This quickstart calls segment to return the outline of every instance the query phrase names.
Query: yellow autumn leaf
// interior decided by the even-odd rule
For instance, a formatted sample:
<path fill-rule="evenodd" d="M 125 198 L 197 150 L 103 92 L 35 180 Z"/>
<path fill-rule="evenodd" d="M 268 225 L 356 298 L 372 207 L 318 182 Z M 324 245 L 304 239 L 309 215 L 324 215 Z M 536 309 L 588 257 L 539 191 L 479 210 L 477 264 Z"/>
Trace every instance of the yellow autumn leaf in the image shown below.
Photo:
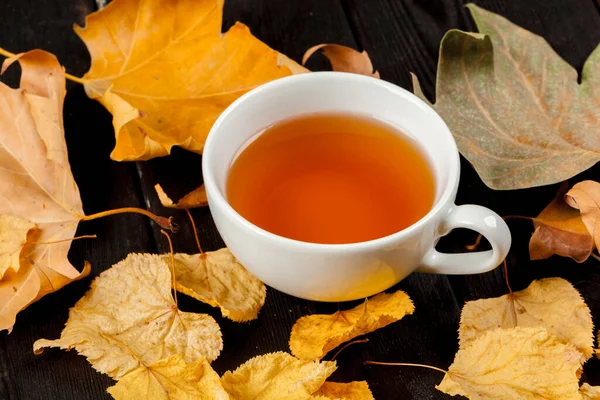
<path fill-rule="evenodd" d="M 401 290 L 391 294 L 382 293 L 367 300 L 363 303 L 349 310 L 341 311 L 328 315 L 322 315 L 318 314 L 301 317 L 293 326 L 289 343 L 292 354 L 301 359 L 320 359 L 337 346 L 356 337 L 376 330 L 399 320 L 407 314 L 413 314 L 414 306 L 408 295 Z"/>
<path fill-rule="evenodd" d="M 37 355 L 47 347 L 73 348 L 86 357 L 95 369 L 117 379 L 142 366 L 148 366 L 178 353 L 187 364 L 202 358 L 212 361 L 217 358 L 223 346 L 221 332 L 215 320 L 208 315 L 178 311 L 171 293 L 172 282 L 170 269 L 160 256 L 148 254 L 130 254 L 126 259 L 118 263 L 95 279 L 86 295 L 76 303 L 69 313 L 69 318 L 60 338 L 55 340 L 39 339 L 34 344 L 34 351 Z"/>
<path fill-rule="evenodd" d="M 352 400 L 375 400 L 366 381 L 357 381 L 355 382 L 345 383 L 325 382 L 315 394 L 317 396 L 322 396 L 329 399 Z"/>
<path fill-rule="evenodd" d="M 87 16 L 85 28 L 76 27 L 75 31 L 85 43 L 91 55 L 92 63 L 90 69 L 82 79 L 88 96 L 101 102 L 113 115 L 116 145 L 110 157 L 116 160 L 144 160 L 169 154 L 173 145 L 201 153 L 210 128 L 221 112 L 236 99 L 246 92 L 266 82 L 306 70 L 254 37 L 245 25 L 237 23 L 225 34 L 221 33 L 223 0 L 181 0 L 173 3 L 160 0 L 138 1 L 132 0 L 115 0 L 103 9 Z"/>
<path fill-rule="evenodd" d="M 323 54 L 330 62 L 333 71 L 354 73 L 369 76 L 376 78 L 380 78 L 379 72 L 374 69 L 370 57 L 366 51 L 359 52 L 352 48 L 346 46 L 335 44 L 319 44 L 308 49 L 305 53 L 302 60 L 302 65 L 305 65 L 309 58 L 316 52 L 321 50 Z"/>
<path fill-rule="evenodd" d="M 6 59 L 3 64 L 2 71 L 18 60 L 22 70 L 19 90 L 0 83 L 0 146 L 0 192 L 2 196 L 0 203 L 0 214 L 21 218 L 36 224 L 38 229 L 31 239 L 39 244 L 26 245 L 21 254 L 19 271 L 5 270 L 0 285 L 0 330 L 12 330 L 17 313 L 38 299 L 61 288 L 71 282 L 88 275 L 91 267 L 86 263 L 81 273 L 68 260 L 67 255 L 78 224 L 84 217 L 79 191 L 70 169 L 63 128 L 63 104 L 65 92 L 65 73 L 54 55 L 40 50 L 35 50 Z"/>
<path fill-rule="evenodd" d="M 35 224 L 28 220 L 17 217 L 6 215 L 0 215 L 0 281 L 9 269 L 17 273 L 20 267 L 21 252 L 27 241 L 27 236 L 29 232 L 36 228 Z"/>
<path fill-rule="evenodd" d="M 180 355 L 174 355 L 147 366 L 143 365 L 129 372 L 119 379 L 118 383 L 107 390 L 116 400 L 142 399 L 147 400 L 198 400 L 202 399 L 211 400 L 230 400 L 229 396 L 222 386 L 218 375 L 203 358 L 187 364 Z"/>
<path fill-rule="evenodd" d="M 583 400 L 600 400 L 600 386 L 592 386 L 586 383 L 584 383 L 580 388 L 580 393 L 582 396 Z"/>
<path fill-rule="evenodd" d="M 161 184 L 156 184 L 154 188 L 161 203 L 165 207 L 170 208 L 183 209 L 187 209 L 199 207 L 203 207 L 208 205 L 208 201 L 205 189 L 203 185 L 195 189 L 183 197 L 175 204 L 164 191 L 160 185 Z"/>
<path fill-rule="evenodd" d="M 582 355 L 573 345 L 563 343 L 543 327 L 529 328 L 516 327 L 508 329 L 497 329 L 485 332 L 474 340 L 468 347 L 459 349 L 451 366 L 437 389 L 451 395 L 462 395 L 470 399 L 553 399 L 570 400 L 581 399 L 578 383 L 581 367 L 584 360 Z"/>
<path fill-rule="evenodd" d="M 593 323 L 590 310 L 577 290 L 566 280 L 559 278 L 547 278 L 533 281 L 527 289 L 500 297 L 467 302 L 462 311 L 459 331 L 460 347 L 465 349 L 479 336 L 484 332 L 498 328 L 527 327 L 544 327 L 552 334 L 564 342 L 573 344 L 587 359 L 593 355 Z"/>
<path fill-rule="evenodd" d="M 298 400 L 306 400 L 321 387 L 329 375 L 336 370 L 336 362 L 324 362 L 300 360 L 284 352 L 276 352 L 254 357 L 243 364 L 234 371 L 229 371 L 224 374 L 221 379 L 222 384 L 226 391 L 236 400 L 268 400 L 275 399 Z"/>
<path fill-rule="evenodd" d="M 217 251 L 191 255 L 178 253 L 174 255 L 175 267 L 176 287 L 178 291 L 215 307 L 219 307 L 224 317 L 229 317 L 232 321 L 243 322 L 256 319 L 259 311 L 264 304 L 266 296 L 266 288 L 264 284 L 242 266 L 226 247 Z M 164 255 L 164 260 L 170 263 L 171 255 Z"/>

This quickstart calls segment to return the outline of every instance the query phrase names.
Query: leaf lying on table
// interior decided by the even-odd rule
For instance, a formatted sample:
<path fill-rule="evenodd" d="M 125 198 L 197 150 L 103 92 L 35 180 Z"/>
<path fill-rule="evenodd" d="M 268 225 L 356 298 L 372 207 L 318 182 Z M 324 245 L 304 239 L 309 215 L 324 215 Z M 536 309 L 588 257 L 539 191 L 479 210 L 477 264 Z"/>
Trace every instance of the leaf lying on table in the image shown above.
<path fill-rule="evenodd" d="M 345 383 L 325 382 L 315 394 L 315 396 L 322 396 L 323 398 L 341 400 L 375 400 L 366 381 L 357 381 L 355 382 Z"/>
<path fill-rule="evenodd" d="M 296 321 L 292 329 L 289 343 L 292 354 L 301 359 L 320 359 L 337 346 L 358 336 L 366 334 L 400 320 L 407 314 L 413 314 L 414 306 L 408 295 L 401 290 L 391 294 L 382 293 L 367 300 L 363 303 L 350 310 L 340 311 L 330 315 L 321 315 L 317 314 L 302 317 Z"/>
<path fill-rule="evenodd" d="M 544 39 L 510 22 L 502 17 L 469 3 L 468 7 L 480 33 L 468 33 L 452 29 L 442 38 L 437 76 L 435 109 L 443 118 L 453 133 L 460 151 L 473 165 L 483 181 L 492 189 L 516 189 L 545 185 L 563 181 L 590 167 L 600 160 L 600 137 L 599 130 L 600 108 L 597 93 L 600 77 L 600 46 L 595 49 L 584 65 L 580 85 L 575 69 L 557 55 Z M 414 92 L 423 98 L 417 79 L 413 76 Z"/>
<path fill-rule="evenodd" d="M 86 276 L 90 271 L 89 263 L 85 263 L 84 270 L 80 272 L 72 266 L 67 257 L 68 252 L 79 221 L 84 215 L 78 188 L 73 178 L 68 161 L 67 148 L 64 139 L 62 109 L 65 92 L 65 79 L 63 70 L 54 56 L 39 49 L 5 60 L 2 71 L 17 60 L 22 68 L 20 88 L 14 90 L 0 82 L 0 96 L 3 100 L 0 104 L 0 192 L 2 196 L 0 203 L 0 214 L 26 219 L 37 226 L 20 254 L 18 272 L 12 268 L 0 279 L 0 330 L 12 330 L 17 313 L 38 299 L 61 288 L 71 282 Z M 51 244 L 46 243 L 66 240 Z"/>
<path fill-rule="evenodd" d="M 309 48 L 305 53 L 302 60 L 302 65 L 305 65 L 309 58 L 316 52 L 321 50 L 324 56 L 330 61 L 333 71 L 355 73 L 373 77 L 380 78 L 379 72 L 375 70 L 368 54 L 366 51 L 360 52 L 346 46 L 335 44 L 321 44 Z"/>
<path fill-rule="evenodd" d="M 467 302 L 462 309 L 459 332 L 460 347 L 464 349 L 474 342 L 484 332 L 498 328 L 527 327 L 542 327 L 562 341 L 573 345 L 588 359 L 593 355 L 593 323 L 590 310 L 577 290 L 566 280 L 559 278 L 548 278 L 534 281 L 527 289 L 502 296 L 497 298 L 483 299 Z"/>
<path fill-rule="evenodd" d="M 126 259 L 116 264 L 93 281 L 90 289 L 69 312 L 69 318 L 59 340 L 39 339 L 34 344 L 34 351 L 37 355 L 46 347 L 74 348 L 88 359 L 94 368 L 116 379 L 120 379 L 140 367 L 147 367 L 168 357 L 179 354 L 185 362 L 191 363 L 203 358 L 209 361 L 216 359 L 223 347 L 221 332 L 215 320 L 208 315 L 179 311 L 171 294 L 172 279 L 170 269 L 160 256 L 148 254 L 130 254 Z"/>
<path fill-rule="evenodd" d="M 541 327 L 533 328 L 516 327 L 509 329 L 497 329 L 485 332 L 474 340 L 468 347 L 459 350 L 445 377 L 437 387 L 441 391 L 451 395 L 462 395 L 472 399 L 581 399 L 578 383 L 583 359 L 582 355 L 572 344 L 564 344 Z"/>
<path fill-rule="evenodd" d="M 333 373 L 337 367 L 335 362 L 324 362 L 300 360 L 286 353 L 276 352 L 254 357 L 233 371 L 228 371 L 222 376 L 221 381 L 223 386 L 233 399 L 273 399 L 306 400 L 322 386 L 329 375 Z"/>
<path fill-rule="evenodd" d="M 583 400 L 600 400 L 600 386 L 592 386 L 586 383 L 585 383 L 580 387 L 580 391 Z"/>
<path fill-rule="evenodd" d="M 21 257 L 21 253 L 27 241 L 27 235 L 37 228 L 35 224 L 27 220 L 12 216 L 4 215 L 0 215 L 0 282 L 5 274 L 9 269 L 16 274 L 20 270 Z"/>
<path fill-rule="evenodd" d="M 173 145 L 200 153 L 210 128 L 218 116 L 230 103 L 249 90 L 271 80 L 307 70 L 271 48 L 253 36 L 245 25 L 237 23 L 225 34 L 221 33 L 223 0 L 182 0 L 177 2 L 116 0 L 103 9 L 87 16 L 85 28 L 74 28 L 90 51 L 92 62 L 91 68 L 83 79 L 87 95 L 101 102 L 113 115 L 116 145 L 110 156 L 116 160 L 144 160 L 169 154 Z"/>
<path fill-rule="evenodd" d="M 572 207 L 580 211 L 582 220 L 592 238 L 594 239 L 594 244 L 596 249 L 600 249 L 600 183 L 588 180 L 577 183 L 569 190 L 565 196 L 565 201 Z"/>
<path fill-rule="evenodd" d="M 579 262 L 585 261 L 590 255 L 594 247 L 593 239 L 582 220 L 580 212 L 567 204 L 564 200 L 567 185 L 562 185 L 555 198 L 533 221 L 535 230 L 530 240 L 529 247 L 530 259 L 535 260 L 544 259 L 556 254 L 565 257 L 570 257 Z"/>
<path fill-rule="evenodd" d="M 264 304 L 266 296 L 266 288 L 264 284 L 245 269 L 226 247 L 217 251 L 191 255 L 178 253 L 174 255 L 175 263 L 175 278 L 177 290 L 198 300 L 219 308 L 224 316 L 238 322 L 243 322 L 256 319 L 259 311 Z M 163 258 L 166 262 L 170 262 L 170 255 L 164 255 Z"/>
<path fill-rule="evenodd" d="M 203 358 L 187 364 L 180 355 L 174 355 L 147 366 L 143 365 L 133 370 L 121 378 L 118 383 L 107 390 L 116 400 L 144 399 L 149 400 L 168 400 L 172 399 L 185 400 L 195 400 L 199 399 L 212 400 L 230 400 L 229 394 L 222 387 L 219 376 Z"/>
<path fill-rule="evenodd" d="M 204 185 L 202 185 L 184 196 L 176 203 L 173 202 L 164 191 L 159 183 L 154 186 L 160 201 L 163 206 L 168 208 L 183 209 L 188 209 L 200 207 L 204 207 L 208 205 L 208 201 Z"/>

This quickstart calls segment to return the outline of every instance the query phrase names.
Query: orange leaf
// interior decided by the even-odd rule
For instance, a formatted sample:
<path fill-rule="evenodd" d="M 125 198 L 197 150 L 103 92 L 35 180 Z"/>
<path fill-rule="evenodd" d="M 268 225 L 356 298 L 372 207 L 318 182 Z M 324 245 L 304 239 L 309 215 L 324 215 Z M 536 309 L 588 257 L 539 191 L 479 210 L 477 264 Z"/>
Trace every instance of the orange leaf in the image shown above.
<path fill-rule="evenodd" d="M 273 50 L 253 36 L 245 25 L 237 23 L 225 34 L 221 33 L 223 0 L 182 0 L 175 2 L 152 0 L 142 2 L 131 0 L 115 0 L 105 8 L 88 16 L 85 28 L 76 27 L 75 31 L 86 44 L 91 54 L 92 62 L 91 68 L 83 79 L 87 94 L 102 103 L 113 115 L 116 145 L 110 156 L 116 160 L 144 160 L 169 154 L 173 146 L 179 146 L 201 154 L 208 131 L 221 112 L 232 102 L 246 92 L 266 82 L 306 70 L 283 55 Z"/>
<path fill-rule="evenodd" d="M 157 195 L 162 205 L 167 208 L 186 209 L 201 207 L 208 206 L 208 201 L 204 185 L 200 186 L 184 196 L 175 204 L 164 191 L 160 185 L 161 184 L 156 184 L 154 187 L 157 193 Z"/>
<path fill-rule="evenodd" d="M 21 252 L 20 269 L 7 271 L 0 281 L 0 330 L 11 330 L 18 312 L 34 301 L 89 273 L 91 269 L 87 263 L 81 273 L 71 265 L 67 257 L 71 242 L 67 241 L 49 244 L 66 239 L 72 239 L 79 221 L 84 217 L 79 191 L 71 173 L 63 130 L 62 109 L 65 92 L 65 82 L 64 71 L 54 56 L 37 49 L 5 60 L 2 71 L 18 59 L 22 69 L 20 89 L 12 89 L 0 83 L 0 97 L 4 100 L 0 105 L 0 189 L 3 199 L 0 203 L 0 214 L 22 218 L 32 222 L 38 229 L 28 235 L 27 242 Z"/>
<path fill-rule="evenodd" d="M 569 206 L 564 200 L 564 194 L 566 190 L 566 185 L 563 185 L 554 199 L 534 220 L 535 231 L 529 243 L 530 259 L 535 260 L 547 258 L 555 254 L 565 257 L 570 257 L 579 262 L 585 261 L 589 256 L 593 248 L 593 241 L 582 219 L 579 211 Z"/>
<path fill-rule="evenodd" d="M 573 186 L 565 196 L 565 200 L 567 204 L 581 212 L 581 218 L 593 240 L 596 248 L 600 248 L 600 183 L 588 180 L 580 182 Z"/>
<path fill-rule="evenodd" d="M 330 61 L 333 71 L 348 72 L 380 78 L 379 72 L 375 71 L 367 51 L 359 52 L 346 46 L 334 44 L 321 44 L 309 48 L 305 53 L 302 60 L 302 65 L 305 65 L 308 59 L 318 50 L 322 50 L 324 56 Z"/>

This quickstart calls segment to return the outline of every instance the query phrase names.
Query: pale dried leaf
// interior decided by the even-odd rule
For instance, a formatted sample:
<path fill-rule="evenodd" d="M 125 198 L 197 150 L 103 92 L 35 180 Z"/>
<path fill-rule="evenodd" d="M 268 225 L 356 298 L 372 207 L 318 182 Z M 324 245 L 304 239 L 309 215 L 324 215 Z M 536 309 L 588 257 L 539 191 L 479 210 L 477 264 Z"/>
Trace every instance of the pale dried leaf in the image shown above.
<path fill-rule="evenodd" d="M 221 381 L 227 392 L 236 400 L 269 400 L 278 398 L 289 400 L 306 400 L 321 387 L 329 375 L 336 370 L 336 362 L 324 362 L 300 360 L 286 353 L 277 352 L 263 355 L 252 358 L 232 372 L 228 371 L 222 376 Z"/>
<path fill-rule="evenodd" d="M 198 300 L 219 308 L 224 316 L 238 322 L 243 322 L 256 319 L 260 310 L 264 304 L 266 296 L 266 288 L 264 284 L 242 266 L 226 247 L 217 251 L 191 255 L 185 254 L 175 254 L 175 264 L 176 286 L 177 290 Z M 165 261 L 170 262 L 170 255 L 165 255 Z"/>
<path fill-rule="evenodd" d="M 293 326 L 289 343 L 292 354 L 301 359 L 320 359 L 337 346 L 356 337 L 376 330 L 399 320 L 414 311 L 414 306 L 408 295 L 401 290 L 391 294 L 382 293 L 369 299 L 352 309 L 344 311 L 339 311 L 330 315 L 322 315 L 318 314 L 301 317 Z"/>
<path fill-rule="evenodd" d="M 582 396 L 583 400 L 600 400 L 600 386 L 592 386 L 587 383 L 584 383 L 580 388 L 580 392 Z"/>
<path fill-rule="evenodd" d="M 596 92 L 600 77 L 598 65 L 600 57 L 600 47 L 596 48 L 585 63 L 580 85 L 576 70 L 560 57 L 544 39 L 514 24 L 500 16 L 480 8 L 473 4 L 467 4 L 480 33 L 468 33 L 453 29 L 442 38 L 437 76 L 435 109 L 449 126 L 456 140 L 460 152 L 472 163 L 482 180 L 491 188 L 505 190 L 545 185 L 563 181 L 587 169 L 600 160 L 600 135 L 595 134 L 600 118 L 600 109 Z"/>
<path fill-rule="evenodd" d="M 566 280 L 559 278 L 548 278 L 533 281 L 527 289 L 509 294 L 496 298 L 484 299 L 466 302 L 462 311 L 459 331 L 460 347 L 464 349 L 485 332 L 496 328 L 529 327 L 544 327 L 552 334 L 564 342 L 573 344 L 587 359 L 593 355 L 593 323 L 590 310 L 577 290 Z"/>
<path fill-rule="evenodd" d="M 318 396 L 322 396 L 329 399 L 352 400 L 375 400 L 366 381 L 357 381 L 353 382 L 345 383 L 325 382 L 314 395 Z"/>
<path fill-rule="evenodd" d="M 470 399 L 545 399 L 580 400 L 578 381 L 584 357 L 573 345 L 563 343 L 543 328 L 524 328 L 518 327 L 508 329 L 497 329 L 485 332 L 474 340 L 468 347 L 459 349 L 451 366 L 437 389 L 451 395 L 463 395 Z"/>
<path fill-rule="evenodd" d="M 588 180 L 576 184 L 565 194 L 565 199 L 568 205 L 579 210 L 581 214 L 581 218 L 587 230 L 592 237 L 596 248 L 600 248 L 600 183 Z"/>
<path fill-rule="evenodd" d="M 198 400 L 202 399 L 211 400 L 229 400 L 230 397 L 221 385 L 219 376 L 203 358 L 187 364 L 181 356 L 176 354 L 148 366 L 143 365 L 129 372 L 121 378 L 117 384 L 108 388 L 108 392 L 117 400 L 143 399 L 148 400 Z"/>
<path fill-rule="evenodd" d="M 335 44 L 319 44 L 308 49 L 305 53 L 302 60 L 302 65 L 305 65 L 309 58 L 317 51 L 322 50 L 323 55 L 330 61 L 333 71 L 354 73 L 373 77 L 380 78 L 379 72 L 375 71 L 369 56 L 366 51 L 361 52 L 346 46 Z"/>
<path fill-rule="evenodd" d="M 207 206 L 208 205 L 208 201 L 204 185 L 202 185 L 184 196 L 176 203 L 173 202 L 164 191 L 160 185 L 161 184 L 156 184 L 154 188 L 162 205 L 167 208 L 184 209 L 188 209 Z"/>
<path fill-rule="evenodd" d="M 36 228 L 35 224 L 25 219 L 7 215 L 0 215 L 0 282 L 6 271 L 11 270 L 15 273 L 19 270 L 20 266 L 21 252 L 27 240 L 27 236 L 29 232 Z"/>
<path fill-rule="evenodd" d="M 178 311 L 171 293 L 172 282 L 170 269 L 160 256 L 148 254 L 130 254 L 127 258 L 101 274 L 93 281 L 90 289 L 69 312 L 69 318 L 59 340 L 40 339 L 34 343 L 34 353 L 39 354 L 45 347 L 75 348 L 77 352 L 85 356 L 95 369 L 117 379 L 143 365 L 147 366 L 176 354 L 182 355 L 184 361 L 190 363 L 202 358 L 212 361 L 218 356 L 223 346 L 220 329 L 215 320 L 208 315 Z"/>

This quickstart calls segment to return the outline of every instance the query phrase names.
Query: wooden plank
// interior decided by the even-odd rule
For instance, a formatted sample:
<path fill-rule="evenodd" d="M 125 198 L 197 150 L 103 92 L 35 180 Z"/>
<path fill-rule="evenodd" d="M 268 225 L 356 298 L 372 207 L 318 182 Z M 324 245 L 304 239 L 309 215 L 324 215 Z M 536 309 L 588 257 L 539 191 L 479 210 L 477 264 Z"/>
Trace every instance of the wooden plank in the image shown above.
<path fill-rule="evenodd" d="M 106 399 L 111 397 L 104 390 L 114 382 L 109 378 L 94 371 L 85 359 L 74 352 L 53 350 L 39 356 L 33 356 L 32 343 L 39 338 L 55 338 L 59 336 L 68 316 L 68 310 L 86 291 L 92 278 L 131 252 L 147 252 L 155 249 L 148 220 L 143 216 L 127 214 L 84 223 L 78 228 L 77 235 L 97 233 L 99 239 L 75 241 L 68 256 L 75 267 L 81 267 L 85 259 L 92 263 L 92 277 L 72 284 L 32 305 L 18 316 L 15 328 L 11 334 L 0 333 L 0 399 Z M 109 161 L 109 154 L 114 144 L 110 115 L 100 104 L 87 98 L 82 87 L 69 83 L 64 109 L 65 129 L 71 167 L 80 189 L 85 212 L 89 214 L 114 208 L 129 206 L 144 207 L 135 165 Z M 39 47 L 53 52 L 71 73 L 80 76 L 89 68 L 89 56 L 85 47 L 72 30 L 72 23 L 81 22 L 94 6 L 93 1 L 74 0 L 69 2 L 59 1 L 32 2 L 24 1 L 0 2 L 0 13 L 3 19 L 0 29 L 1 46 L 16 53 Z M 0 79 L 15 86 L 18 73 L 15 69 Z"/>
<path fill-rule="evenodd" d="M 379 69 L 383 78 L 412 90 L 409 72 L 417 73 L 426 94 L 433 99 L 439 43 L 445 32 L 452 28 L 474 31 L 475 26 L 460 0 L 438 0 L 430 2 L 416 2 L 412 0 L 383 0 L 364 2 L 357 0 L 343 0 L 361 44 L 371 54 L 375 67 Z M 533 1 L 481 0 L 476 4 L 507 17 L 514 22 L 544 37 L 563 58 L 580 70 L 585 60 L 600 40 L 600 15 L 594 2 L 586 0 L 566 2 L 558 1 Z M 513 236 L 513 246 L 508 259 L 511 283 L 515 291 L 524 288 L 534 279 L 550 276 L 561 276 L 571 281 L 582 293 L 595 316 L 599 310 L 598 296 L 594 294 L 600 283 L 595 259 L 579 265 L 570 260 L 557 257 L 542 261 L 530 262 L 528 255 L 528 243 L 532 228 L 529 222 L 515 221 L 510 223 Z M 551 201 L 558 185 L 517 191 L 494 191 L 484 185 L 468 162 L 461 159 L 462 172 L 457 204 L 475 203 L 490 207 L 502 215 L 516 215 L 535 216 Z M 452 286 L 460 305 L 467 300 L 501 295 L 507 292 L 501 268 L 487 274 L 451 277 Z M 441 240 L 439 249 L 450 252 L 458 252 L 476 236 L 461 229 Z M 584 380 L 597 385 L 600 378 L 598 362 L 594 360 L 586 366 Z M 596 166 L 574 178 L 572 182 L 588 179 L 597 179 L 600 167 Z M 449 364 L 432 364 L 445 368 Z M 433 389 L 429 395 L 438 396 Z M 456 341 L 456 332 L 451 335 Z"/>

